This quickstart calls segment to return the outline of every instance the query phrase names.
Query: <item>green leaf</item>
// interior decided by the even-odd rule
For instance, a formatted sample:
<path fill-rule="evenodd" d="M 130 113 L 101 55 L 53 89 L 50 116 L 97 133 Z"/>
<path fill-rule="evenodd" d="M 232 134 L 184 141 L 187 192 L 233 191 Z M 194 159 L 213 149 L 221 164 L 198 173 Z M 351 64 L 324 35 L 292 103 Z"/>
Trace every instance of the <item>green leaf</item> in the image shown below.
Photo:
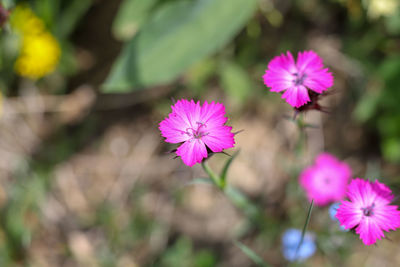
<path fill-rule="evenodd" d="M 254 222 L 259 222 L 261 217 L 261 213 L 258 208 L 258 207 L 253 204 L 245 195 L 235 188 L 228 185 L 225 189 L 224 192 L 226 195 L 232 202 L 236 207 L 243 211 L 243 212 L 246 216 L 247 217 Z"/>
<path fill-rule="evenodd" d="M 240 248 L 243 253 L 248 257 L 256 264 L 259 266 L 265 267 L 270 266 L 266 264 L 259 255 L 258 255 L 251 249 L 242 243 L 238 241 L 234 241 L 235 245 L 239 248 Z"/>
<path fill-rule="evenodd" d="M 214 182 L 209 178 L 196 178 L 186 184 L 186 186 L 193 185 L 201 184 L 204 185 L 214 185 Z"/>
<path fill-rule="evenodd" d="M 104 92 L 123 92 L 132 91 L 136 89 L 168 83 L 175 79 L 190 66 L 220 49 L 232 39 L 245 24 L 254 12 L 257 5 L 257 0 L 230 0 L 228 4 L 226 0 L 196 0 L 191 1 L 176 1 L 163 5 L 156 11 L 133 39 L 126 45 L 112 68 L 111 72 L 102 88 Z"/>
<path fill-rule="evenodd" d="M 124 0 L 121 4 L 119 8 L 118 12 L 112 26 L 112 31 L 114 35 L 117 39 L 125 41 L 131 39 L 147 19 L 150 14 L 151 9 L 154 7 L 158 0 Z"/>
<path fill-rule="evenodd" d="M 226 162 L 221 172 L 220 178 L 222 183 L 225 184 L 226 184 L 226 179 L 227 173 L 231 164 L 233 160 L 238 154 L 240 152 L 236 152 L 232 157 L 229 157 L 229 158 Z"/>
<path fill-rule="evenodd" d="M 63 39 L 68 37 L 72 32 L 75 28 L 77 24 L 92 4 L 92 0 L 73 0 L 69 1 L 68 5 L 60 11 L 59 17 L 56 23 L 59 29 L 55 33 L 59 38 Z"/>
<path fill-rule="evenodd" d="M 253 87 L 251 78 L 245 69 L 239 65 L 233 62 L 227 62 L 222 65 L 221 74 L 220 72 L 222 86 L 229 96 L 233 98 L 237 103 L 244 103 L 247 99 L 252 91 Z"/>

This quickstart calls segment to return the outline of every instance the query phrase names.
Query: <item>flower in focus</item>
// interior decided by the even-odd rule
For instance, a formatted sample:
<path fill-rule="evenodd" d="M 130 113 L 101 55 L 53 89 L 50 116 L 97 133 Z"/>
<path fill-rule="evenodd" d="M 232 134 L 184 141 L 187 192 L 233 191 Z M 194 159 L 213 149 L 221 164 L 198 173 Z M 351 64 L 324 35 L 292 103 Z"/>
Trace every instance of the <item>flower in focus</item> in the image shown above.
<path fill-rule="evenodd" d="M 328 68 L 324 68 L 322 59 L 313 51 L 298 52 L 297 63 L 290 52 L 276 57 L 271 60 L 263 77 L 265 85 L 269 87 L 272 92 L 284 92 L 282 96 L 291 106 L 297 108 L 305 104 L 310 101 L 308 89 L 317 93 L 320 94 L 333 85 L 333 77 Z"/>
<path fill-rule="evenodd" d="M 390 203 L 394 197 L 387 186 L 377 181 L 371 182 L 357 178 L 352 181 L 348 187 L 347 192 L 348 201 L 346 200 L 342 201 L 340 206 L 337 211 L 336 217 L 339 221 L 341 225 L 348 229 L 355 228 L 355 232 L 360 235 L 360 238 L 366 246 L 373 244 L 384 237 L 384 231 L 388 232 L 400 227 L 400 212 L 396 205 L 390 205 Z"/>
<path fill-rule="evenodd" d="M 295 260 L 303 261 L 312 256 L 316 252 L 316 247 L 313 236 L 312 234 L 308 233 L 305 234 L 303 241 L 299 248 L 299 244 L 301 240 L 301 236 L 302 232 L 297 229 L 289 229 L 284 232 L 282 239 L 282 249 L 284 257 L 289 261 L 297 261 Z"/>
<path fill-rule="evenodd" d="M 10 20 L 12 28 L 21 36 L 22 43 L 19 54 L 14 66 L 16 72 L 20 75 L 34 80 L 42 77 L 54 71 L 60 59 L 61 50 L 58 41 L 46 30 L 43 22 L 40 18 L 36 16 L 30 8 L 26 6 L 17 6 L 12 13 L 11 19 Z"/>
<path fill-rule="evenodd" d="M 346 187 L 351 176 L 351 170 L 348 164 L 340 161 L 332 155 L 327 153 L 323 153 L 318 155 L 315 161 L 315 164 L 303 170 L 299 177 L 300 184 L 305 191 L 309 201 L 314 200 L 315 205 L 323 206 L 336 201 L 339 201 L 345 197 Z"/>
<path fill-rule="evenodd" d="M 329 209 L 329 213 L 330 217 L 333 221 L 338 223 L 339 222 L 337 218 L 336 217 L 338 207 L 339 209 L 340 204 L 341 203 L 337 202 L 330 205 Z M 347 231 L 349 230 L 339 224 L 339 227 L 341 231 Z"/>
<path fill-rule="evenodd" d="M 193 100 L 190 101 L 184 99 L 177 101 L 172 107 L 172 112 L 159 125 L 162 136 L 166 138 L 165 141 L 169 143 L 183 143 L 176 149 L 176 154 L 181 157 L 184 163 L 189 166 L 202 162 L 203 159 L 208 157 L 208 150 L 215 152 L 221 152 L 225 149 L 233 147 L 235 143 L 234 138 L 234 133 L 231 132 L 232 127 L 225 125 L 227 118 L 225 115 L 225 108 L 223 104 L 211 102 L 212 103 L 205 102 L 201 106 L 199 100 L 196 104 Z"/>

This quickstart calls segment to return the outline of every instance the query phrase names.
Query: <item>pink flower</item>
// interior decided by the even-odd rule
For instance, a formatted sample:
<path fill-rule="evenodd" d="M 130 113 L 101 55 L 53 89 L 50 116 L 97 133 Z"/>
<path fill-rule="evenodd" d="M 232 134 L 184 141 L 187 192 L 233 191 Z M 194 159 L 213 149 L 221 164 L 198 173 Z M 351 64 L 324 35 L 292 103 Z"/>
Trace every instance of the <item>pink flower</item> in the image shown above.
<path fill-rule="evenodd" d="M 213 152 L 220 152 L 226 149 L 233 147 L 235 143 L 234 139 L 234 135 L 231 131 L 232 127 L 226 126 L 227 117 L 225 117 L 225 108 L 223 104 L 211 102 L 211 103 L 206 102 L 201 106 L 199 100 L 196 104 L 193 100 L 190 101 L 184 99 L 177 101 L 172 107 L 172 112 L 159 125 L 162 136 L 166 138 L 165 141 L 169 143 L 183 143 L 176 149 L 176 154 L 181 157 L 184 163 L 189 166 L 202 162 L 203 159 L 208 157 L 208 149 Z"/>
<path fill-rule="evenodd" d="M 360 235 L 360 239 L 364 242 L 365 245 L 370 245 L 375 243 L 377 239 L 381 239 L 384 235 L 383 231 L 390 231 L 400 227 L 400 211 L 398 210 L 396 205 L 389 205 L 393 198 L 391 191 L 388 187 L 378 181 L 372 182 L 356 178 L 349 184 L 347 191 L 347 196 L 350 201 L 343 201 L 337 211 L 336 217 L 339 221 L 341 225 L 348 229 L 355 228 L 356 233 Z"/>
<path fill-rule="evenodd" d="M 270 87 L 270 91 L 275 92 L 280 92 L 285 91 L 282 96 L 291 106 L 297 108 L 305 104 L 310 101 L 308 90 L 309 89 L 319 94 L 326 90 L 333 85 L 333 77 L 328 68 L 324 68 L 322 59 L 313 51 L 298 52 L 297 62 L 295 62 L 292 54 L 288 52 L 272 59 L 268 65 L 268 68 L 263 76 L 264 82 L 266 86 Z"/>
<path fill-rule="evenodd" d="M 323 153 L 318 155 L 315 161 L 315 164 L 303 170 L 300 176 L 300 184 L 306 192 L 307 197 L 311 201 L 313 198 L 315 205 L 322 206 L 341 200 L 345 197 L 346 189 L 348 182 L 351 177 L 351 168 L 344 162 L 342 162 L 333 156 L 327 153 Z"/>

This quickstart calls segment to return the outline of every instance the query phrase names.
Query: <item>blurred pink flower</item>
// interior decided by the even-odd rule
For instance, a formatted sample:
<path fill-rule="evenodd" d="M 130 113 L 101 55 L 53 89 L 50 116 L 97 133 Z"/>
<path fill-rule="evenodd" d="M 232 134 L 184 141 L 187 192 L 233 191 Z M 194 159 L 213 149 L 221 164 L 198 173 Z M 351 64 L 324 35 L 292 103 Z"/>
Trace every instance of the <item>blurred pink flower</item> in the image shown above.
<path fill-rule="evenodd" d="M 292 54 L 288 51 L 287 53 L 273 58 L 268 65 L 268 68 L 263 76 L 264 82 L 266 86 L 270 87 L 270 91 L 275 92 L 280 92 L 285 91 L 282 96 L 291 106 L 297 108 L 305 104 L 310 101 L 308 90 L 309 89 L 319 94 L 326 90 L 333 85 L 333 77 L 328 68 L 324 68 L 322 60 L 314 51 L 306 51 L 298 53 L 297 62 L 295 62 Z"/>
<path fill-rule="evenodd" d="M 381 240 L 384 235 L 383 231 L 387 232 L 400 227 L 400 212 L 396 205 L 389 205 L 393 198 L 391 191 L 387 186 L 377 181 L 373 182 L 356 178 L 350 184 L 347 189 L 347 196 L 350 201 L 342 201 L 337 211 L 336 217 L 339 221 L 341 225 L 347 229 L 355 228 L 356 233 L 360 235 L 360 239 L 364 242 L 365 245 L 370 245 L 375 243 L 377 239 Z"/>
<path fill-rule="evenodd" d="M 348 182 L 351 177 L 351 170 L 348 164 L 340 161 L 333 156 L 327 153 L 323 153 L 318 155 L 315 161 L 315 164 L 303 170 L 300 176 L 300 184 L 306 192 L 307 197 L 311 201 L 313 198 L 315 205 L 322 206 L 341 200 L 345 197 L 346 189 Z"/>
<path fill-rule="evenodd" d="M 193 100 L 190 101 L 184 99 L 177 101 L 172 107 L 172 112 L 159 125 L 162 136 L 166 138 L 165 141 L 169 143 L 183 143 L 176 149 L 176 154 L 181 157 L 184 163 L 189 166 L 202 162 L 203 159 L 208 157 L 208 149 L 213 152 L 220 152 L 226 149 L 233 147 L 235 143 L 234 138 L 234 133 L 231 132 L 232 127 L 224 125 L 228 119 L 225 115 L 225 108 L 223 104 L 211 102 L 211 103 L 206 102 L 201 106 L 199 100 L 196 104 Z"/>

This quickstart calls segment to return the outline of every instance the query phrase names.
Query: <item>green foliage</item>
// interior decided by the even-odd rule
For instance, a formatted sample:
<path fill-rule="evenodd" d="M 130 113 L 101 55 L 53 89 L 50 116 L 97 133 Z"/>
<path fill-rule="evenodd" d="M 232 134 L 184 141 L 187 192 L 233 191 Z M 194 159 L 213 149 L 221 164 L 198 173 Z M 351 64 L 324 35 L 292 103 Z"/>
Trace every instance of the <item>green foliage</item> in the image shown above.
<path fill-rule="evenodd" d="M 183 237 L 177 240 L 174 245 L 167 250 L 163 255 L 158 266 L 163 267 L 211 267 L 216 266 L 216 260 L 214 256 L 210 251 L 206 250 L 194 251 L 192 246 L 192 242 L 188 239 Z"/>
<path fill-rule="evenodd" d="M 266 264 L 261 257 L 257 255 L 254 251 L 247 246 L 242 243 L 236 240 L 235 245 L 240 248 L 243 253 L 253 261 L 256 265 L 261 267 L 265 267 L 270 266 Z"/>
<path fill-rule="evenodd" d="M 254 88 L 253 83 L 248 73 L 244 68 L 237 64 L 232 62 L 225 62 L 221 68 L 221 74 L 220 72 L 222 85 L 226 92 L 232 99 L 238 103 L 245 103 L 250 94 Z"/>
<path fill-rule="evenodd" d="M 399 149 L 400 145 L 399 141 L 400 135 L 400 107 L 398 104 L 400 100 L 400 92 L 398 89 L 398 85 L 400 82 L 400 56 L 396 55 L 386 59 L 377 67 L 375 79 L 382 81 L 375 86 L 377 87 L 373 87 L 363 95 L 355 110 L 355 116 L 358 120 L 369 123 L 381 135 L 382 139 L 381 150 L 386 159 L 393 162 L 400 162 L 400 154 Z"/>
<path fill-rule="evenodd" d="M 186 69 L 203 58 L 219 50 L 237 34 L 255 10 L 257 0 L 231 0 L 228 6 L 224 0 L 199 0 L 195 1 L 178 1 L 166 4 L 155 11 L 141 30 L 123 49 L 103 87 L 105 92 L 127 92 L 143 87 L 148 87 L 170 82 L 177 78 Z"/>
<path fill-rule="evenodd" d="M 124 0 L 121 4 L 112 26 L 113 33 L 116 38 L 120 40 L 126 41 L 132 38 L 135 34 L 145 22 L 149 16 L 151 10 L 157 2 L 157 0 Z"/>

